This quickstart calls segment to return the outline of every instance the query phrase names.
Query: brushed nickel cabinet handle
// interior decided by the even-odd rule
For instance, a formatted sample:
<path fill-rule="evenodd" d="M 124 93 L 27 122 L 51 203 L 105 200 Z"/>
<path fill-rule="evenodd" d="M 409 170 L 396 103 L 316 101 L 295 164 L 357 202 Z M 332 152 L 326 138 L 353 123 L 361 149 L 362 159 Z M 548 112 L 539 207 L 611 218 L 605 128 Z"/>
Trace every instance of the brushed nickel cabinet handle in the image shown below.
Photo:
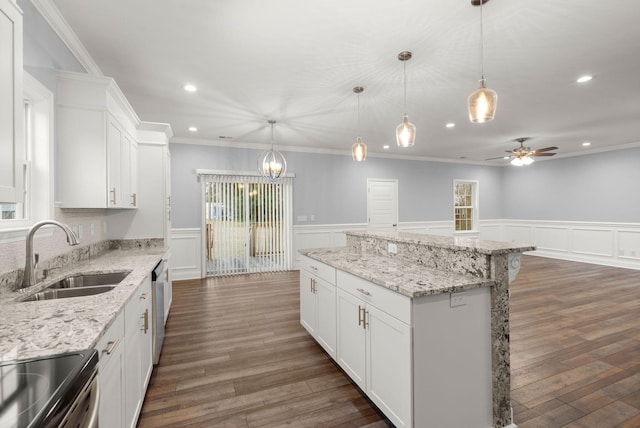
<path fill-rule="evenodd" d="M 137 207 L 137 195 L 138 194 L 134 193 L 131 196 L 132 200 L 131 205 L 135 207 L 136 205 Z"/>
<path fill-rule="evenodd" d="M 116 205 L 116 189 L 115 187 L 111 189 L 110 192 L 112 195 L 111 203 L 114 205 Z"/>
<path fill-rule="evenodd" d="M 366 330 L 369 324 L 369 323 L 367 320 L 368 314 L 369 316 L 369 311 L 366 311 L 363 307 L 363 328 Z"/>
<path fill-rule="evenodd" d="M 110 341 L 107 343 L 108 347 L 107 348 L 102 350 L 102 353 L 106 353 L 107 355 L 111 355 L 112 352 L 116 349 L 119 344 L 120 340 L 120 338 L 114 341 Z"/>
<path fill-rule="evenodd" d="M 362 315 L 364 311 L 364 308 L 359 305 L 358 308 L 358 325 L 361 326 L 364 320 L 363 319 Z"/>
<path fill-rule="evenodd" d="M 144 332 L 146 334 L 149 328 L 149 313 L 147 308 L 142 316 L 143 320 L 143 329 L 142 329 Z"/>
<path fill-rule="evenodd" d="M 319 270 L 318 269 L 316 266 L 312 265 L 308 266 L 311 267 L 309 268 L 315 271 Z"/>
<path fill-rule="evenodd" d="M 365 295 L 370 296 L 371 294 L 367 291 L 361 288 L 358 288 L 357 291 Z"/>

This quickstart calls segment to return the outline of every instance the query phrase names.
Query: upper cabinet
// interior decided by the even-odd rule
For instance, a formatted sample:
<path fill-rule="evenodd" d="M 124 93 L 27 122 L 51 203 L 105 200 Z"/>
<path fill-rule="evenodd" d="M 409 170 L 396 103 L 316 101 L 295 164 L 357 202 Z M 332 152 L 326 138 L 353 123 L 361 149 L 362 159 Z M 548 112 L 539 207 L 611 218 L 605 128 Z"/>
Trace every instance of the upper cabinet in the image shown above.
<path fill-rule="evenodd" d="M 137 208 L 138 200 L 138 147 L 134 136 L 140 121 L 112 78 L 60 71 L 57 75 L 57 92 L 58 194 L 58 199 L 62 208 Z"/>
<path fill-rule="evenodd" d="M 23 98 L 23 41 L 22 12 L 13 0 L 0 0 L 0 95 L 0 149 L 2 156 L 0 156 L 0 203 L 13 203 L 22 202 L 23 194 L 23 166 L 24 162 L 23 119 L 24 115 Z"/>

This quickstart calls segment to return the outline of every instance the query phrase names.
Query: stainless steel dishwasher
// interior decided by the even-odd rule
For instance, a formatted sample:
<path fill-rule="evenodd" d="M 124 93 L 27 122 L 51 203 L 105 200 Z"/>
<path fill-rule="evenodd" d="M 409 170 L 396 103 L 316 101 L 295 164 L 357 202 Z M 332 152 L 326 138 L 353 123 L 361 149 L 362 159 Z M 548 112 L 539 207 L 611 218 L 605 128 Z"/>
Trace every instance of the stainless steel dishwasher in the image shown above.
<path fill-rule="evenodd" d="M 153 348 L 153 363 L 154 365 L 158 363 L 164 338 L 164 334 L 165 324 L 164 320 L 165 312 L 164 308 L 165 276 L 164 260 L 161 260 L 156 266 L 152 272 L 152 308 Z"/>

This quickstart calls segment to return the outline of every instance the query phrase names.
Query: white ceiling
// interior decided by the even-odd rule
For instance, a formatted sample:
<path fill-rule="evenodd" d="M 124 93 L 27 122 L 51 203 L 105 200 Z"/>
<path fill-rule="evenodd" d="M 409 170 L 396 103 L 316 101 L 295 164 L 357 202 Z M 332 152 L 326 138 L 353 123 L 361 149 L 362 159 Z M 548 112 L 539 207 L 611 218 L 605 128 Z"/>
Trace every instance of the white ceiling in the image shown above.
<path fill-rule="evenodd" d="M 263 148 L 270 140 L 269 118 L 276 120 L 275 143 L 280 150 L 343 151 L 346 156 L 358 133 L 356 95 L 351 91 L 355 85 L 366 88 L 360 96 L 361 134 L 371 154 L 474 161 L 495 157 L 519 145 L 511 140 L 522 136 L 534 137 L 528 143 L 533 149 L 557 145 L 559 157 L 640 145 L 640 3 L 636 0 L 492 0 L 483 7 L 486 85 L 499 93 L 496 120 L 483 124 L 470 124 L 465 103 L 480 77 L 480 9 L 471 5 L 469 0 L 160 0 L 52 0 L 104 74 L 114 78 L 142 120 L 171 123 L 175 142 L 193 142 Z M 407 64 L 407 114 L 417 128 L 416 146 L 403 149 L 395 146 L 395 129 L 403 115 L 403 64 L 396 57 L 403 49 L 414 54 Z M 595 75 L 591 83 L 577 84 L 576 78 L 584 74 Z M 182 88 L 186 82 L 197 85 L 197 93 L 187 93 Z M 581 146 L 585 140 L 593 143 L 588 150 Z M 487 164 L 507 164 L 501 158 Z M 455 128 L 445 128 L 446 122 L 455 122 Z M 187 131 L 190 125 L 199 128 L 196 133 Z"/>

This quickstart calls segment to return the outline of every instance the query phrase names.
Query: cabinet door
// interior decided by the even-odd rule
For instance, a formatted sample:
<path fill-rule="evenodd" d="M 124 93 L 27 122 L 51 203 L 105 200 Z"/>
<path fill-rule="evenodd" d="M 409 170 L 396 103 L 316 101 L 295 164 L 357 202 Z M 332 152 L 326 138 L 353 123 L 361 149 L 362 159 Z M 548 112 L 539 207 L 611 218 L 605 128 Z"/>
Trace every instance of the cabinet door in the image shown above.
<path fill-rule="evenodd" d="M 117 207 L 122 206 L 121 201 L 123 197 L 122 193 L 120 172 L 121 156 L 121 151 L 122 131 L 117 123 L 113 118 L 109 118 L 109 122 L 107 130 L 107 166 L 108 200 L 107 207 Z"/>
<path fill-rule="evenodd" d="M 125 417 L 126 427 L 130 428 L 134 428 L 137 419 L 137 415 L 141 408 L 142 400 L 142 390 L 141 386 L 142 372 L 140 353 L 141 346 L 139 334 L 140 324 L 138 319 L 133 320 L 126 320 L 126 328 L 127 334 L 125 344 L 126 357 L 125 360 Z M 138 301 L 130 302 L 138 305 Z M 102 427 L 102 421 L 100 423 Z"/>
<path fill-rule="evenodd" d="M 412 347 L 410 326 L 372 306 L 368 306 L 366 310 L 367 324 L 367 394 L 372 400 L 390 419 L 396 427 L 407 427 L 412 426 L 412 361 L 411 357 Z"/>
<path fill-rule="evenodd" d="M 365 347 L 366 333 L 361 317 L 362 311 L 365 307 L 364 302 L 341 290 L 337 290 L 337 362 L 342 368 L 360 388 L 366 391 L 366 385 L 365 381 L 366 371 L 366 351 Z"/>
<path fill-rule="evenodd" d="M 300 324 L 314 337 L 316 337 L 316 312 L 315 295 L 313 291 L 313 279 L 309 273 L 301 269 L 300 274 Z"/>
<path fill-rule="evenodd" d="M 152 325 L 152 303 L 151 276 L 147 276 L 141 286 L 140 301 L 140 313 L 142 314 L 141 323 L 139 334 L 141 346 L 140 347 L 141 374 L 142 394 L 141 399 L 143 402 L 145 392 L 153 369 L 152 352 L 152 338 L 153 334 Z"/>
<path fill-rule="evenodd" d="M 23 196 L 23 173 L 24 151 L 23 131 L 24 109 L 22 101 L 23 97 L 23 42 L 22 16 L 17 6 L 10 1 L 0 0 L 0 95 L 0 149 L 0 203 L 13 203 L 22 202 Z"/>
<path fill-rule="evenodd" d="M 316 315 L 317 324 L 316 327 L 316 339 L 331 357 L 335 360 L 336 356 L 336 287 L 320 279 L 316 279 L 315 287 Z"/>

